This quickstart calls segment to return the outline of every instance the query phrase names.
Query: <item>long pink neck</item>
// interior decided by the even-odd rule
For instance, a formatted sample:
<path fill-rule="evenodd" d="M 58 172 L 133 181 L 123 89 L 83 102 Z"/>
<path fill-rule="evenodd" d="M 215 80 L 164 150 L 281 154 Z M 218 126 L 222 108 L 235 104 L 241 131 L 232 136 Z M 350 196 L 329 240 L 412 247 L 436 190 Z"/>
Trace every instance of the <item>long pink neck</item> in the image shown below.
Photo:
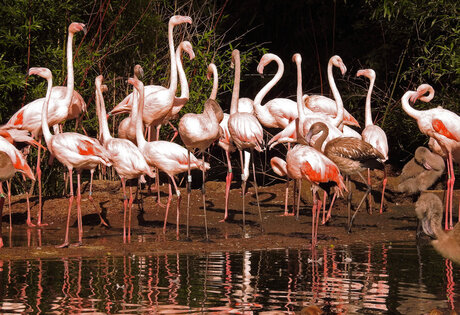
<path fill-rule="evenodd" d="M 218 77 L 217 66 L 216 68 L 215 64 L 211 63 L 208 67 L 208 75 L 211 71 L 213 79 L 213 86 L 211 94 L 209 98 L 209 99 L 216 100 L 218 88 Z M 208 76 L 209 78 L 209 75 Z"/>
<path fill-rule="evenodd" d="M 332 58 L 331 58 L 328 64 L 327 73 L 328 71 L 328 78 L 329 84 L 335 100 L 337 108 L 337 113 L 336 117 L 332 120 L 333 125 L 337 127 L 339 127 L 343 120 L 343 102 L 334 80 L 332 68 L 333 67 Z"/>
<path fill-rule="evenodd" d="M 375 77 L 370 77 L 370 83 L 368 91 L 366 98 L 365 111 L 365 125 L 366 127 L 372 125 L 373 125 L 371 109 L 371 97 L 375 81 Z"/>
<path fill-rule="evenodd" d="M 66 92 L 64 100 L 66 104 L 68 103 L 70 107 L 70 104 L 73 95 L 74 87 L 74 78 L 73 57 L 73 38 L 74 34 L 73 32 L 69 32 L 67 44 L 66 60 L 67 62 L 67 85 Z"/>
<path fill-rule="evenodd" d="M 403 96 L 401 99 L 402 107 L 405 112 L 410 116 L 418 120 L 421 116 L 421 111 L 417 110 L 410 106 L 409 101 L 410 97 L 418 92 L 412 91 L 407 91 Z"/>
<path fill-rule="evenodd" d="M 234 82 L 233 92 L 232 95 L 230 111 L 230 115 L 231 115 L 238 112 L 238 102 L 240 86 L 240 71 L 241 73 L 240 64 L 240 54 L 238 50 L 234 50 L 232 56 L 235 69 Z"/>
<path fill-rule="evenodd" d="M 99 103 L 100 122 L 101 126 L 100 127 L 102 132 L 102 136 L 103 142 L 108 141 L 108 140 L 113 138 L 110 134 L 109 128 L 108 125 L 105 104 L 102 91 L 101 90 L 101 81 L 103 80 L 98 80 L 96 83 L 96 88 L 99 100 L 97 103 Z"/>
<path fill-rule="evenodd" d="M 45 100 L 42 106 L 41 120 L 42 130 L 42 134 L 44 138 L 48 148 L 52 147 L 50 143 L 51 141 L 52 135 L 49 128 L 48 121 L 48 106 L 51 95 L 52 85 L 53 85 L 52 80 L 52 76 L 50 75 L 45 79 L 47 79 L 48 85 Z"/>
<path fill-rule="evenodd" d="M 181 92 L 180 98 L 182 99 L 186 98 L 188 101 L 189 97 L 189 88 L 188 83 L 185 72 L 183 68 L 182 62 L 183 42 L 181 42 L 176 50 L 176 54 L 175 57 L 176 61 L 177 69 L 179 76 Z"/>
<path fill-rule="evenodd" d="M 138 103 L 138 112 L 136 120 L 136 139 L 138 147 L 139 147 L 142 151 L 145 146 L 147 142 L 142 131 L 142 126 L 143 122 L 142 120 L 144 108 L 144 86 L 142 82 L 138 80 L 137 79 L 138 84 L 134 84 L 135 89 L 139 92 L 138 93 L 134 95 L 134 103 L 132 104 Z M 133 109 L 134 111 L 134 106 Z"/>
<path fill-rule="evenodd" d="M 177 89 L 177 84 L 178 80 L 177 73 L 177 67 L 175 55 L 175 49 L 174 45 L 173 32 L 175 24 L 171 21 L 170 20 L 168 27 L 168 41 L 170 50 L 171 68 L 171 79 L 169 89 L 170 91 L 174 96 Z"/>
<path fill-rule="evenodd" d="M 261 104 L 263 99 L 266 95 L 276 84 L 281 78 L 284 72 L 284 64 L 281 59 L 277 56 L 273 54 L 264 55 L 269 58 L 269 60 L 266 64 L 267 64 L 274 60 L 277 64 L 278 65 L 278 69 L 275 75 L 257 94 L 254 99 L 254 107 L 257 114 L 259 117 L 259 112 L 268 110 Z"/>

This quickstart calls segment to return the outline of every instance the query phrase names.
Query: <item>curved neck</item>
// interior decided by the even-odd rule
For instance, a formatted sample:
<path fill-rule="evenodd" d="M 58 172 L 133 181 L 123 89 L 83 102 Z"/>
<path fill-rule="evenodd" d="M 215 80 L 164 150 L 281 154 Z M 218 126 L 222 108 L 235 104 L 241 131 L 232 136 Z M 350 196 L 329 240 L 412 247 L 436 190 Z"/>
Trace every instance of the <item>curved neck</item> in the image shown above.
<path fill-rule="evenodd" d="M 315 141 L 314 148 L 318 151 L 322 152 L 322 149 L 321 151 L 324 142 L 328 136 L 329 134 L 329 130 L 327 126 L 323 123 L 319 123 L 318 125 L 320 126 L 320 131 L 322 131 L 322 132 L 318 139 Z"/>
<path fill-rule="evenodd" d="M 371 97 L 375 81 L 375 78 L 373 77 L 370 78 L 370 83 L 368 91 L 366 98 L 365 109 L 365 127 L 372 125 L 373 125 L 371 109 Z"/>
<path fill-rule="evenodd" d="M 67 44 L 66 60 L 67 62 L 67 85 L 65 97 L 64 99 L 66 103 L 68 102 L 70 106 L 70 103 L 73 95 L 74 85 L 74 79 L 73 58 L 73 38 L 74 34 L 73 32 L 69 32 Z"/>
<path fill-rule="evenodd" d="M 144 89 L 143 85 L 141 81 L 137 81 L 140 83 L 139 86 L 134 86 L 138 93 L 134 93 L 134 104 L 138 103 L 138 111 L 136 121 L 136 139 L 138 147 L 142 150 L 147 143 L 147 142 L 142 131 L 143 118 L 144 104 Z M 134 106 L 133 109 L 134 111 Z"/>
<path fill-rule="evenodd" d="M 276 84 L 281 78 L 284 72 L 284 64 L 278 56 L 274 55 L 270 57 L 270 61 L 276 61 L 277 65 L 278 65 L 278 69 L 275 75 L 257 94 L 254 99 L 254 107 L 256 112 L 264 110 L 268 110 L 262 106 L 261 103 L 263 99 L 266 95 Z"/>
<path fill-rule="evenodd" d="M 211 94 L 209 98 L 209 99 L 216 100 L 218 88 L 218 78 L 217 67 L 213 64 L 210 65 L 210 70 L 208 68 L 208 74 L 211 69 L 213 77 L 213 85 Z"/>
<path fill-rule="evenodd" d="M 108 125 L 106 112 L 104 99 L 103 96 L 101 89 L 100 83 L 96 85 L 97 94 L 99 99 L 100 100 L 96 103 L 99 103 L 99 109 L 100 119 L 99 117 L 100 122 L 100 126 L 102 134 L 102 141 L 103 143 L 108 140 L 113 138 L 110 134 L 109 128 Z"/>
<path fill-rule="evenodd" d="M 171 77 L 169 90 L 175 94 L 175 93 L 177 89 L 177 80 L 178 82 L 177 73 L 177 67 L 174 48 L 173 30 L 175 25 L 174 23 L 170 21 L 168 27 L 168 39 L 170 51 L 171 67 Z"/>
<path fill-rule="evenodd" d="M 181 93 L 180 98 L 184 98 L 189 99 L 189 88 L 188 83 L 185 72 L 183 68 L 182 62 L 182 58 L 183 46 L 181 42 L 176 50 L 176 54 L 175 56 L 178 74 L 179 74 L 180 85 L 181 89 Z"/>
<path fill-rule="evenodd" d="M 332 120 L 332 124 L 337 127 L 339 127 L 339 126 L 343 120 L 343 102 L 334 80 L 332 68 L 333 67 L 332 60 L 333 59 L 330 59 L 327 70 L 328 74 L 328 78 L 329 84 L 335 100 L 337 108 L 337 113 L 336 117 Z"/>
<path fill-rule="evenodd" d="M 238 112 L 238 103 L 240 84 L 240 57 L 239 52 L 235 53 L 235 51 L 232 57 L 235 69 L 234 81 L 234 85 L 232 95 L 230 111 L 230 115 L 231 115 Z"/>
<path fill-rule="evenodd" d="M 297 70 L 297 82 L 296 97 L 298 113 L 298 119 L 300 124 L 301 124 L 305 121 L 306 115 L 304 111 L 304 105 L 302 95 L 302 78 L 301 63 L 301 59 L 296 57 L 295 61 Z"/>
<path fill-rule="evenodd" d="M 417 93 L 413 91 L 407 91 L 403 96 L 401 99 L 402 107 L 405 112 L 410 116 L 416 119 L 418 119 L 420 116 L 420 111 L 417 110 L 410 106 L 409 101 L 410 97 L 415 94 Z"/>
<path fill-rule="evenodd" d="M 51 91 L 53 83 L 52 82 L 52 78 L 51 76 L 47 78 L 48 85 L 45 100 L 43 103 L 42 107 L 41 120 L 42 130 L 42 134 L 44 138 L 48 148 L 50 148 L 50 143 L 52 135 L 49 128 L 48 121 L 48 106 L 51 95 Z"/>

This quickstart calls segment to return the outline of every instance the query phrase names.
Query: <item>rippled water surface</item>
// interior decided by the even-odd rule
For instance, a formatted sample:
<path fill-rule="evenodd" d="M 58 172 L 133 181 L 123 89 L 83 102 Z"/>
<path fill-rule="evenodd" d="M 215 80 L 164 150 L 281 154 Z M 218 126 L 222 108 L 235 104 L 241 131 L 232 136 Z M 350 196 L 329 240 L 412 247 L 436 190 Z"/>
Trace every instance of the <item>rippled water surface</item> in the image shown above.
<path fill-rule="evenodd" d="M 164 255 L 87 258 L 77 258 L 18 260 L 0 260 L 0 313 L 52 313 L 67 312 L 90 313 L 217 313 L 295 313 L 307 306 L 316 305 L 326 314 L 344 313 L 353 314 L 424 314 L 435 308 L 446 312 L 454 308 L 459 297 L 460 268 L 439 256 L 428 244 L 417 246 L 413 244 L 385 244 L 370 246 L 330 247 L 317 250 L 312 257 L 311 251 L 289 250 L 261 251 L 233 253 L 220 252 L 198 255 Z"/>

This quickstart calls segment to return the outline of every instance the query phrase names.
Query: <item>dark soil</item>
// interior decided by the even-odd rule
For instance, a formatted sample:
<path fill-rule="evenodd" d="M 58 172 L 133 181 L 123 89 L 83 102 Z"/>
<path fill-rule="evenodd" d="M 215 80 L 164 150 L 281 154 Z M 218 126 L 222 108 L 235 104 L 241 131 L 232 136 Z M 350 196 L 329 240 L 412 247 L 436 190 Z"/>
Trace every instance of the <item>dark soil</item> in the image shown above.
<path fill-rule="evenodd" d="M 156 203 L 156 194 L 148 192 L 146 188 L 142 189 L 143 206 L 137 201 L 133 206 L 131 243 L 123 244 L 122 234 L 123 224 L 123 197 L 119 182 L 95 181 L 93 195 L 97 209 L 93 207 L 88 199 L 88 191 L 86 186 L 82 196 L 83 227 L 84 231 L 84 246 L 59 249 L 54 247 L 63 242 L 68 204 L 68 198 L 47 198 L 44 202 L 44 219 L 49 225 L 40 229 L 36 228 L 27 229 L 25 224 L 26 214 L 25 196 L 13 196 L 13 246 L 9 248 L 8 210 L 6 205 L 3 214 L 3 231 L 5 247 L 0 250 L 2 258 L 18 258 L 80 256 L 90 256 L 179 252 L 239 251 L 244 250 L 291 248 L 307 249 L 311 247 L 311 211 L 312 201 L 310 186 L 306 181 L 302 185 L 300 218 L 279 216 L 284 213 L 285 183 L 280 183 L 258 188 L 263 221 L 259 220 L 254 188 L 250 186 L 246 198 L 246 234 L 243 236 L 242 221 L 242 199 L 240 182 L 233 180 L 229 206 L 229 217 L 226 222 L 218 222 L 223 218 L 225 197 L 225 182 L 210 181 L 206 183 L 208 229 L 210 242 L 204 242 L 205 236 L 202 196 L 199 189 L 192 189 L 190 216 L 190 241 L 185 241 L 187 196 L 185 187 L 181 187 L 180 233 L 179 240 L 176 240 L 176 194 L 172 200 L 168 220 L 166 234 L 162 234 L 165 209 Z M 333 208 L 332 219 L 325 225 L 320 225 L 318 231 L 318 247 L 362 243 L 407 241 L 415 239 L 416 221 L 414 210 L 415 198 L 395 193 L 398 178 L 389 176 L 385 198 L 385 208 L 382 214 L 378 212 L 381 196 L 382 172 L 375 171 L 373 181 L 374 210 L 371 215 L 364 206 L 359 212 L 353 225 L 352 233 L 347 233 L 347 207 L 345 198 L 339 198 Z M 357 204 L 363 195 L 365 186 L 359 182 L 358 178 L 353 178 L 353 204 Z M 76 206 L 74 201 L 71 222 L 71 242 L 77 242 Z M 100 226 L 97 213 L 101 209 L 111 228 Z M 161 202 L 167 203 L 168 184 L 163 184 L 161 188 Z M 32 198 L 32 215 L 36 218 L 37 198 Z M 289 200 L 289 208 L 292 212 L 292 182 Z M 19 245 L 14 239 L 19 237 L 28 240 Z M 441 182 L 436 188 L 443 187 Z M 439 190 L 440 196 L 445 195 Z"/>

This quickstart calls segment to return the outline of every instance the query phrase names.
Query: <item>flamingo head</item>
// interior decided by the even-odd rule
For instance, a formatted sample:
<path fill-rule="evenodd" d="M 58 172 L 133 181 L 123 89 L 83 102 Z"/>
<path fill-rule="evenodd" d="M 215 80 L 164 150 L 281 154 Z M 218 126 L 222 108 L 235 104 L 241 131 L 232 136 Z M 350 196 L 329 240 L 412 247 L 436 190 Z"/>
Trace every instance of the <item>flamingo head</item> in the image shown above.
<path fill-rule="evenodd" d="M 52 73 L 51 72 L 48 68 L 40 67 L 33 67 L 29 69 L 29 75 L 37 75 L 43 78 L 47 79 L 52 77 Z"/>
<path fill-rule="evenodd" d="M 134 76 L 138 78 L 142 78 L 144 76 L 144 72 L 142 66 L 138 64 L 136 64 L 134 68 Z"/>
<path fill-rule="evenodd" d="M 434 95 L 434 90 L 432 86 L 428 84 L 422 84 L 417 88 L 416 93 L 415 93 L 411 96 L 410 100 L 413 104 L 418 99 L 419 99 L 424 102 L 429 102 L 433 99 Z M 430 93 L 426 96 L 423 96 L 427 93 Z"/>
<path fill-rule="evenodd" d="M 299 53 L 295 53 L 292 58 L 292 61 L 296 63 L 300 63 L 302 62 L 302 58 L 300 54 Z"/>
<path fill-rule="evenodd" d="M 82 23 L 81 23 L 74 22 L 70 24 L 68 29 L 69 33 L 71 33 L 73 34 L 78 32 L 83 31 L 86 36 L 87 30 L 86 25 Z"/>
<path fill-rule="evenodd" d="M 102 85 L 101 86 L 101 91 L 102 93 L 106 93 L 108 90 L 108 86 L 104 84 Z"/>
<path fill-rule="evenodd" d="M 217 69 L 214 63 L 210 63 L 208 66 L 207 71 L 207 78 L 209 81 L 212 77 L 215 69 L 217 72 Z"/>
<path fill-rule="evenodd" d="M 345 74 L 347 70 L 347 69 L 344 63 L 343 62 L 341 57 L 337 55 L 336 55 L 332 57 L 331 58 L 330 60 L 334 66 L 340 68 L 342 75 L 346 75 Z"/>
<path fill-rule="evenodd" d="M 193 60 L 195 58 L 195 54 L 193 50 L 193 48 L 190 42 L 188 41 L 184 41 L 179 45 L 181 45 L 183 50 L 189 55 L 190 60 Z"/>
<path fill-rule="evenodd" d="M 372 80 L 373 79 L 375 80 L 376 75 L 374 70 L 372 69 L 362 69 L 358 71 L 357 71 L 356 75 L 357 77 L 362 76 L 364 76 Z"/>
<path fill-rule="evenodd" d="M 185 23 L 191 24 L 192 22 L 192 21 L 191 17 L 187 16 L 175 15 L 171 17 L 169 21 L 169 24 L 174 26 L 177 25 Z"/>
<path fill-rule="evenodd" d="M 238 49 L 234 49 L 232 52 L 231 67 L 233 69 L 237 61 L 238 63 L 240 59 L 240 51 Z"/>
<path fill-rule="evenodd" d="M 262 56 L 257 67 L 257 70 L 259 74 L 263 74 L 264 68 L 267 65 L 272 61 L 274 60 L 275 55 L 270 53 L 267 53 Z"/>

